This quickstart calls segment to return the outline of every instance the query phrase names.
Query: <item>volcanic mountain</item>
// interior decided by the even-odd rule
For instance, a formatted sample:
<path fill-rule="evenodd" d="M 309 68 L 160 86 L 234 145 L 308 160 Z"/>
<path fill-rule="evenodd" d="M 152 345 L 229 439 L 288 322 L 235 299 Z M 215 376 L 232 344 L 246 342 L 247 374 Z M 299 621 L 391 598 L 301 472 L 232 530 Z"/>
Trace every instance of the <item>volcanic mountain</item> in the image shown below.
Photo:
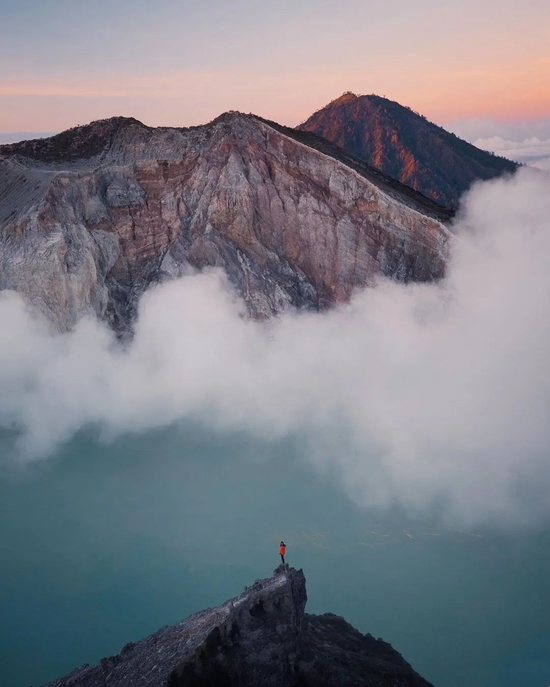
<path fill-rule="evenodd" d="M 266 318 L 290 308 L 321 309 L 347 300 L 354 289 L 370 285 L 381 275 L 401 281 L 432 281 L 444 274 L 450 213 L 432 201 L 356 159 L 333 144 L 309 132 L 295 131 L 252 115 L 229 112 L 206 125 L 187 129 L 147 127 L 135 119 L 118 117 L 71 129 L 54 137 L 0 146 L 0 288 L 18 291 L 60 331 L 68 330 L 84 315 L 106 319 L 119 333 L 129 330 L 140 295 L 150 284 L 208 267 L 222 267 L 253 317 Z"/>
<path fill-rule="evenodd" d="M 479 149 L 429 121 L 424 117 L 394 101 L 374 95 L 359 96 L 348 92 L 315 113 L 297 129 L 313 132 L 340 146 L 347 152 L 445 206 L 456 209 L 460 197 L 475 180 L 486 180 L 517 170 L 518 164 Z"/>

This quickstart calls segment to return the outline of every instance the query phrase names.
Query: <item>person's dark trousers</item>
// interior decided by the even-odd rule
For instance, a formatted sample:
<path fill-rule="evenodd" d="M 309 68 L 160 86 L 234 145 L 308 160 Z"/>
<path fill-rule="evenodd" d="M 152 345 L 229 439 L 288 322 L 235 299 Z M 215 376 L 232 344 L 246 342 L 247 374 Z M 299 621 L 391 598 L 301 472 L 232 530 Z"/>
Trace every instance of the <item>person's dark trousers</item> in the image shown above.
<path fill-rule="evenodd" d="M 285 560 L 283 555 L 281 553 L 281 558 L 283 566 L 285 564 Z"/>

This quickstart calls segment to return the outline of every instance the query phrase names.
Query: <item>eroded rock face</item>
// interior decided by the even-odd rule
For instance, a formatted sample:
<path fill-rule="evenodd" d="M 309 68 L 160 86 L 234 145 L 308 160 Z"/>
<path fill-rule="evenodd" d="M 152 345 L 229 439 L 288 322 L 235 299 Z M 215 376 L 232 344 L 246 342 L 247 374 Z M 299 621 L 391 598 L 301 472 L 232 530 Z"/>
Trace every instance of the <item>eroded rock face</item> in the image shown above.
<path fill-rule="evenodd" d="M 354 289 L 369 285 L 381 274 L 402 281 L 429 281 L 443 276 L 448 233 L 441 220 L 447 216 L 441 209 L 394 182 L 392 187 L 366 168 L 354 168 L 320 146 L 252 116 L 229 112 L 210 124 L 190 129 L 151 129 L 134 120 L 106 120 L 44 140 L 0 147 L 0 288 L 18 290 L 60 330 L 70 329 L 81 316 L 93 314 L 123 331 L 132 323 L 138 298 L 151 283 L 210 266 L 223 267 L 254 317 L 267 318 L 289 307 L 319 309 L 347 300 Z"/>
<path fill-rule="evenodd" d="M 239 596 L 216 608 L 203 611 L 172 627 L 165 628 L 135 644 L 129 644 L 116 656 L 104 659 L 97 666 L 84 666 L 63 678 L 50 683 L 49 687 L 182 687 L 387 687 L 430 687 L 390 645 L 369 635 L 363 635 L 341 618 L 330 614 L 316 616 L 304 614 L 307 597 L 303 572 L 281 565 L 270 579 L 258 581 Z"/>

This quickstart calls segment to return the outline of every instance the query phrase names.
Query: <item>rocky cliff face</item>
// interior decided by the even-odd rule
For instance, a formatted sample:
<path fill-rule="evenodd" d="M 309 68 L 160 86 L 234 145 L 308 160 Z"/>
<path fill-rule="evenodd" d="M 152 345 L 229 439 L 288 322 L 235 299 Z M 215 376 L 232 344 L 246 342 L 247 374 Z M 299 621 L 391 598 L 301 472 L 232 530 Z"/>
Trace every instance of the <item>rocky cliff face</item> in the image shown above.
<path fill-rule="evenodd" d="M 127 329 L 134 316 L 138 297 L 151 283 L 210 266 L 223 268 L 255 317 L 267 318 L 290 307 L 316 309 L 347 300 L 354 289 L 371 284 L 379 274 L 403 281 L 429 281 L 443 276 L 448 233 L 443 223 L 450 216 L 439 206 L 364 165 L 312 134 L 293 131 L 250 115 L 229 112 L 208 125 L 190 129 L 150 128 L 133 119 L 117 118 L 97 122 L 49 138 L 0 147 L 0 289 L 18 290 L 61 331 L 70 329 L 81 316 L 92 315 L 106 320 L 119 331 Z"/>
<path fill-rule="evenodd" d="M 304 614 L 307 597 L 303 572 L 281 565 L 271 578 L 257 582 L 242 594 L 219 607 L 203 611 L 172 627 L 165 628 L 135 644 L 129 644 L 116 656 L 104 659 L 96 666 L 83 666 L 65 677 L 50 683 L 50 687 L 175 687 L 430 687 L 390 645 L 369 635 L 363 635 L 341 618 L 330 614 L 317 616 Z"/>
<path fill-rule="evenodd" d="M 311 116 L 299 129 L 315 133 L 333 142 L 351 154 L 436 201 L 451 208 L 456 208 L 460 197 L 475 180 L 486 180 L 517 169 L 518 164 L 481 150 L 428 121 L 423 117 L 396 102 L 374 95 L 362 96 L 346 93 Z"/>

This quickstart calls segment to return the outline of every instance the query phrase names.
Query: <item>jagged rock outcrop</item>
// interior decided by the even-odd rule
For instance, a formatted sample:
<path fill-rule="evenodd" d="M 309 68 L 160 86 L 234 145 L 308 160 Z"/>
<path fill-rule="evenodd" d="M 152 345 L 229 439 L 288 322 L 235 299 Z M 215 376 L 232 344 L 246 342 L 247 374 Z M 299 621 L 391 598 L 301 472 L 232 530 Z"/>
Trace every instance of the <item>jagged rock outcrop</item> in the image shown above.
<path fill-rule="evenodd" d="M 398 652 L 385 642 L 357 631 L 342 618 L 331 614 L 317 616 L 304 614 L 307 597 L 303 572 L 281 565 L 271 578 L 257 582 L 242 594 L 218 607 L 200 612 L 172 627 L 167 627 L 134 644 L 129 644 L 116 656 L 104 659 L 96 666 L 84 666 L 64 677 L 51 683 L 48 687 L 417 687 L 431 687 L 429 683 L 417 674 Z"/>
<path fill-rule="evenodd" d="M 374 95 L 359 96 L 348 92 L 315 113 L 297 128 L 301 130 L 312 132 L 329 140 L 360 159 L 445 206 L 457 208 L 460 196 L 477 180 L 487 180 L 506 173 L 512 173 L 519 167 L 516 163 L 479 149 L 429 121 L 420 115 L 394 101 Z"/>
<path fill-rule="evenodd" d="M 139 297 L 151 283 L 210 266 L 222 267 L 254 316 L 265 318 L 291 307 L 317 309 L 347 300 L 354 289 L 371 284 L 379 274 L 403 281 L 427 281 L 440 278 L 444 272 L 448 232 L 443 223 L 450 217 L 443 208 L 346 155 L 335 146 L 311 134 L 291 130 L 250 115 L 227 113 L 208 125 L 188 129 L 150 128 L 133 119 L 114 118 L 74 129 L 54 137 L 0 147 L 0 289 L 18 290 L 61 331 L 70 329 L 82 315 L 90 315 L 105 319 L 121 332 L 132 322 Z"/>

